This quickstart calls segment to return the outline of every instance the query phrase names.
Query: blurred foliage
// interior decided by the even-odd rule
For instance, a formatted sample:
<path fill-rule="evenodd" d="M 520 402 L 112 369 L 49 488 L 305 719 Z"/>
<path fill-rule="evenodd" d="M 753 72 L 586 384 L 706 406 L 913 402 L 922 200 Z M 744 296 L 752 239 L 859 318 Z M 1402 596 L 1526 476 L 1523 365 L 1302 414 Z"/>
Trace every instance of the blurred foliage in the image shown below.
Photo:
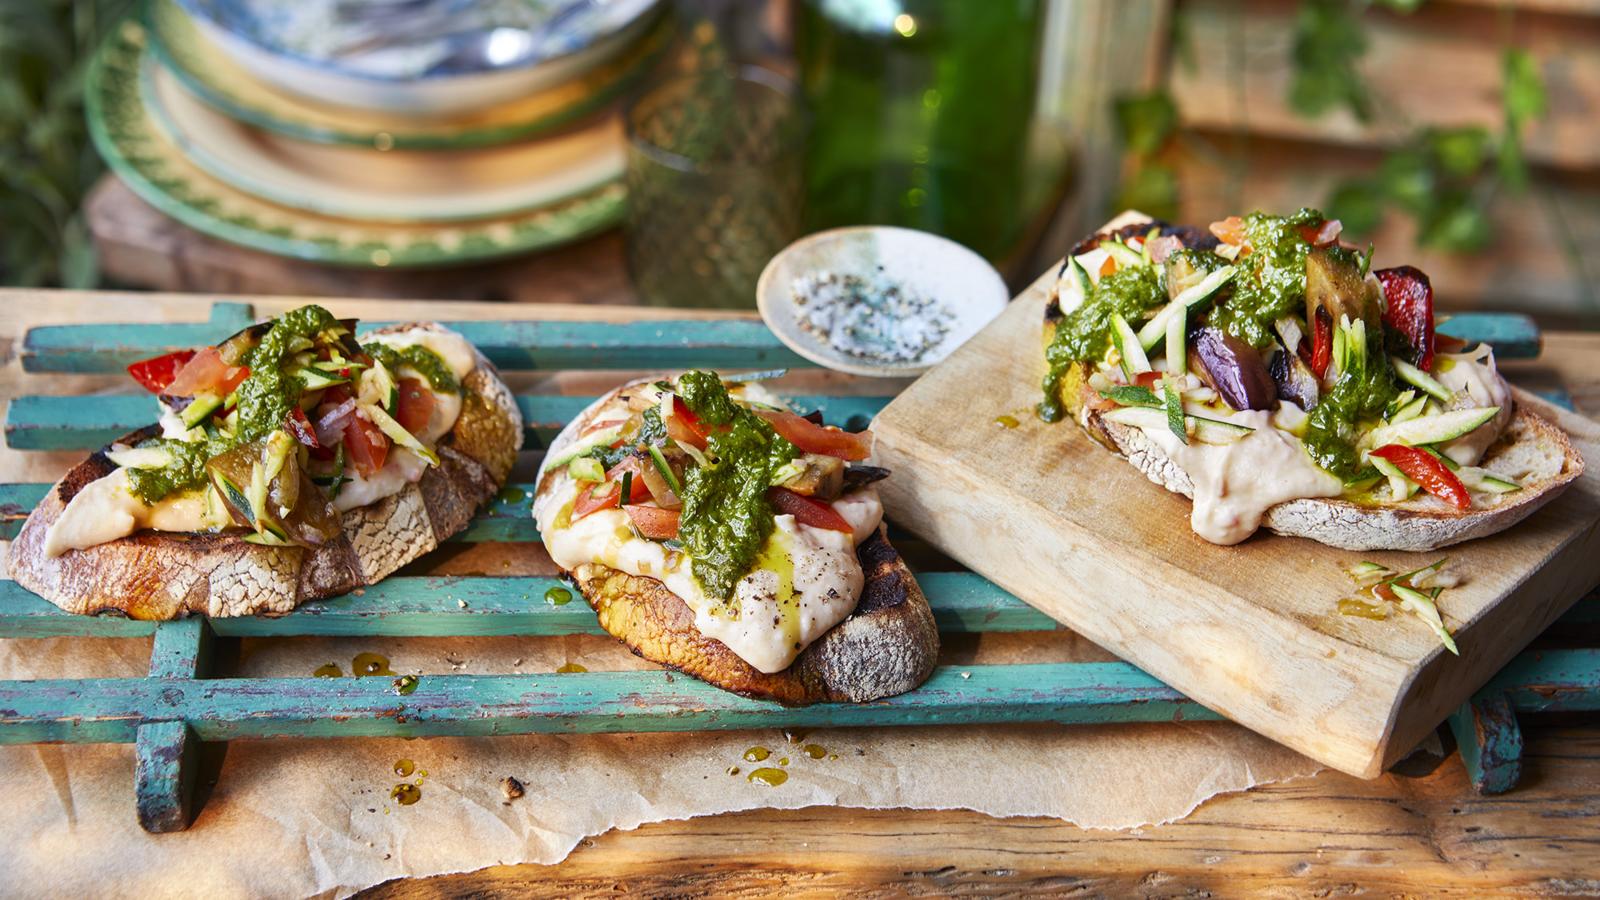
<path fill-rule="evenodd" d="M 1347 234 L 1358 236 L 1375 230 L 1390 210 L 1411 216 L 1418 225 L 1418 244 L 1455 252 L 1470 252 L 1486 246 L 1494 236 L 1487 207 L 1498 189 L 1525 190 L 1531 177 L 1522 151 L 1525 129 L 1547 112 L 1546 90 L 1538 61 L 1525 50 L 1509 46 L 1502 55 L 1503 124 L 1498 133 L 1477 125 L 1419 128 L 1389 151 L 1371 175 L 1337 183 L 1322 208 L 1343 222 Z M 1365 124 L 1374 121 L 1378 104 L 1358 68 L 1368 46 L 1362 15 L 1373 6 L 1408 15 L 1420 8 L 1425 0 L 1301 0 L 1294 21 L 1289 52 L 1290 76 L 1285 88 L 1287 104 L 1298 114 L 1312 119 L 1343 110 Z M 1160 159 L 1177 130 L 1180 116 L 1169 94 L 1162 90 L 1120 99 L 1115 104 L 1116 122 L 1131 163 L 1116 200 L 1117 208 L 1139 208 L 1153 215 L 1173 215 L 1180 204 L 1180 187 L 1174 170 Z M 1172 55 L 1181 64 L 1192 66 L 1193 52 L 1181 13 L 1173 17 Z M 1236 57 L 1234 78 L 1245 77 Z"/>
<path fill-rule="evenodd" d="M 1157 160 L 1156 155 L 1167 145 L 1178 126 L 1178 111 L 1170 95 L 1162 90 L 1148 94 L 1121 98 L 1116 101 L 1114 109 L 1119 133 L 1124 147 L 1134 158 L 1134 167 L 1123 180 L 1114 202 L 1116 210 L 1135 209 L 1158 218 L 1177 218 L 1180 193 L 1176 173 L 1170 166 Z"/>
<path fill-rule="evenodd" d="M 82 104 L 86 64 L 101 36 L 127 10 L 129 0 L 3 0 L 0 4 L 0 235 L 0 284 L 90 287 L 97 282 L 97 269 L 89 233 L 81 209 L 82 200 L 103 167 L 88 138 Z"/>

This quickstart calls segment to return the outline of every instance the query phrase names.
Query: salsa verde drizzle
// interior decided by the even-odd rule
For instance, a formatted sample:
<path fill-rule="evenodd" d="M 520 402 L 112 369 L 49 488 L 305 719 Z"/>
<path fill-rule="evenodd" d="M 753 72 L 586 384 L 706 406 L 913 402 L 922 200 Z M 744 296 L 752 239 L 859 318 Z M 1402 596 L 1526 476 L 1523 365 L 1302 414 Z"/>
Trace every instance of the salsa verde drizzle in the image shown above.
<path fill-rule="evenodd" d="M 719 377 L 712 372 L 690 371 L 679 379 L 678 392 L 688 409 L 711 429 L 706 446 L 708 465 L 690 467 L 684 475 L 680 537 L 691 558 L 693 575 L 709 597 L 731 600 L 735 584 L 751 569 L 774 526 L 774 511 L 765 496 L 775 469 L 800 455 L 797 447 L 776 433 L 767 422 L 733 401 Z"/>

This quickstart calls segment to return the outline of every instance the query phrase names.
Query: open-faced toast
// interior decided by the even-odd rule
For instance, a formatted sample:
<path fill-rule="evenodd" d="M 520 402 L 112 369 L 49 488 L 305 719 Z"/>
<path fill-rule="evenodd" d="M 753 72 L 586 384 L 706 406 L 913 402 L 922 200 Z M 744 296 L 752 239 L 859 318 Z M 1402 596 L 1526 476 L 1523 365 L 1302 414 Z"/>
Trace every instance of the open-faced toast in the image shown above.
<path fill-rule="evenodd" d="M 631 405 L 639 410 L 638 392 L 653 391 L 647 409 L 661 407 L 660 379 L 644 379 L 621 386 L 586 409 L 552 444 L 540 473 L 534 510 L 547 546 L 597 613 L 601 626 L 640 656 L 737 693 L 798 705 L 821 701 L 866 701 L 908 691 L 928 678 L 938 652 L 938 633 L 928 604 L 911 573 L 885 537 L 874 493 L 846 510 L 872 509 L 855 520 L 854 540 L 842 545 L 860 568 L 860 587 L 845 608 L 829 604 L 814 636 L 790 619 L 811 613 L 801 598 L 791 607 L 780 597 L 772 615 L 771 630 L 794 627 L 804 646 L 770 647 L 764 621 L 753 622 L 755 606 L 743 587 L 760 581 L 762 564 L 775 571 L 786 567 L 789 589 L 794 592 L 796 562 L 802 575 L 812 567 L 791 544 L 789 561 L 773 563 L 769 552 L 738 584 L 745 617 L 755 634 L 713 636 L 707 634 L 706 599 L 698 598 L 700 614 L 666 583 L 670 581 L 686 594 L 700 593 L 675 517 L 671 530 L 658 532 L 641 511 L 630 525 L 622 510 L 638 508 L 628 503 L 584 514 L 593 494 L 608 487 L 630 457 L 607 458 L 604 475 L 596 461 L 594 482 L 580 492 L 569 470 L 584 465 L 583 449 L 634 440 L 632 436 L 614 441 L 607 425 Z M 662 439 L 674 458 L 662 462 L 684 494 L 684 515 L 692 513 L 691 459 L 683 459 L 673 437 Z M 604 545 L 581 544 L 564 536 L 586 514 L 591 523 L 603 515 L 616 519 L 599 528 Z M 663 431 L 694 442 L 694 431 L 679 432 L 687 410 L 680 404 Z M 790 487 L 808 491 L 806 467 L 797 463 Z M 844 478 L 844 466 L 823 462 L 831 477 Z M 775 401 L 752 386 L 740 387 L 746 396 Z M 811 529 L 784 523 L 784 535 Z M 641 494 L 636 503 L 653 504 Z M 801 460 L 821 459 L 809 452 Z"/>
<path fill-rule="evenodd" d="M 161 436 L 160 426 L 135 431 L 67 472 L 29 516 L 8 554 L 10 573 L 20 584 L 71 612 L 90 614 L 112 612 L 143 619 L 167 619 L 193 614 L 224 616 L 287 612 L 306 600 L 339 594 L 378 581 L 466 526 L 480 505 L 491 498 L 508 475 L 522 440 L 522 420 L 512 395 L 487 359 L 471 348 L 471 368 L 459 377 L 459 414 L 430 448 L 438 460 L 382 498 L 337 512 L 336 527 L 314 546 L 282 541 L 256 542 L 253 530 L 236 523 L 189 533 L 140 529 L 121 537 L 63 550 L 49 545 L 49 535 L 73 500 L 88 487 L 119 470 L 111 457 Z M 415 343 L 425 333 L 449 338 L 470 349 L 457 335 L 432 322 L 392 326 L 362 337 L 365 342 L 387 333 Z"/>
<path fill-rule="evenodd" d="M 1166 489 L 1196 499 L 1196 470 L 1206 482 L 1193 519 L 1197 533 L 1222 544 L 1241 540 L 1258 526 L 1351 550 L 1428 550 L 1504 531 L 1554 498 L 1583 471 L 1584 461 L 1561 430 L 1526 407 L 1497 373 L 1490 348 L 1455 346 L 1433 332 L 1431 288 L 1423 274 L 1407 267 L 1369 274 L 1338 281 L 1339 266 L 1355 269 L 1347 249 L 1336 251 L 1337 225 L 1303 210 L 1302 291 L 1311 298 L 1265 331 L 1260 360 L 1213 374 L 1195 344 L 1203 340 L 1236 358 L 1249 356 L 1241 342 L 1212 329 L 1207 314 L 1230 300 L 1230 284 L 1250 275 L 1248 224 L 1284 220 L 1258 216 L 1214 225 L 1233 245 L 1208 232 L 1137 219 L 1120 221 L 1073 247 L 1045 311 L 1044 343 L 1058 350 L 1044 406 L 1072 416 L 1094 437 Z M 1143 264 L 1157 271 L 1164 293 L 1108 341 L 1104 358 L 1063 360 L 1057 330 L 1082 326 L 1084 314 L 1070 318 L 1105 277 Z M 1396 397 L 1353 418 L 1327 455 L 1306 454 L 1311 413 L 1338 388 L 1338 378 L 1362 365 L 1383 366 L 1384 389 Z M 1161 261 L 1179 253 L 1207 255 L 1220 252 L 1233 263 L 1194 276 L 1187 286 L 1165 287 L 1175 270 Z M 1281 453 L 1258 454 L 1266 465 L 1227 467 L 1227 449 L 1270 429 Z M 1304 472 L 1274 494 L 1275 465 L 1287 459 Z M 1155 340 L 1148 340 L 1174 308 L 1179 322 Z M 1371 360 L 1351 348 L 1373 331 Z M 1185 362 L 1174 368 L 1160 353 L 1181 347 Z M 1318 310 L 1339 304 L 1345 314 L 1337 324 Z M 1270 393 L 1267 404 L 1249 396 L 1258 385 Z M 1246 501 L 1229 510 L 1230 492 Z M 1343 352 L 1348 371 L 1333 353 Z"/>

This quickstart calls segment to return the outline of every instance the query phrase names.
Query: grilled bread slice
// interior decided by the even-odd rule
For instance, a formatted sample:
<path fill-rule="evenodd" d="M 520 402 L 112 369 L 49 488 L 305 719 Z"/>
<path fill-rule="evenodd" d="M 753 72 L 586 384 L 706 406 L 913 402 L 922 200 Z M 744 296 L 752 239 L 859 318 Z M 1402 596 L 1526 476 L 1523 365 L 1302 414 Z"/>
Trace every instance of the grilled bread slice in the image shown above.
<path fill-rule="evenodd" d="M 595 612 L 602 627 L 640 657 L 696 677 L 731 692 L 796 705 L 825 701 L 864 702 L 909 691 L 926 680 L 934 667 L 939 649 L 938 631 L 928 604 L 906 564 L 888 542 L 883 527 L 856 547 L 866 580 L 854 612 L 804 649 L 790 666 L 776 673 L 764 673 L 746 662 L 720 641 L 700 633 L 689 605 L 655 578 L 632 575 L 597 563 L 584 564 L 567 573 Z M 651 377 L 625 385 L 593 404 L 563 430 L 550 447 L 548 456 L 559 456 L 611 397 L 633 386 L 657 380 Z M 540 470 L 538 491 L 541 496 L 549 492 L 556 473 Z"/>
<path fill-rule="evenodd" d="M 1472 508 L 1463 511 L 1423 492 L 1403 502 L 1364 503 L 1345 498 L 1302 498 L 1278 504 L 1267 509 L 1261 524 L 1277 534 L 1309 538 L 1345 550 L 1426 551 L 1497 533 L 1516 524 L 1550 501 L 1584 471 L 1584 460 L 1560 428 L 1529 408 L 1540 402 L 1513 388 L 1517 406 L 1514 417 L 1477 465 L 1523 485 L 1521 490 L 1504 494 L 1474 495 Z M 1060 401 L 1095 440 L 1123 456 L 1153 482 L 1192 499 L 1193 485 L 1188 473 L 1140 428 L 1106 420 L 1098 409 L 1098 395 L 1088 382 L 1090 366 L 1080 363 L 1068 371 L 1060 386 Z M 1102 238 L 1140 236 L 1157 223 L 1140 216 L 1135 222 L 1123 219 L 1079 244 L 1071 253 L 1079 254 L 1097 245 Z M 1215 247 L 1216 239 L 1196 229 L 1161 225 L 1163 234 L 1175 234 L 1186 247 Z M 1048 347 L 1061 314 L 1053 295 L 1044 308 L 1044 344 Z"/>
<path fill-rule="evenodd" d="M 248 542 L 238 533 L 175 533 L 146 531 L 51 558 L 45 551 L 46 534 L 79 489 L 116 469 L 101 450 L 65 474 L 31 513 L 9 552 L 10 575 L 20 584 L 70 612 L 86 614 L 116 613 L 139 619 L 171 619 L 193 614 L 224 616 L 286 613 L 307 600 L 340 594 L 379 581 L 465 527 L 482 504 L 492 498 L 509 473 L 522 440 L 522 420 L 514 398 L 493 367 L 480 353 L 474 371 L 462 382 L 463 408 L 452 430 L 438 442 L 439 467 L 429 467 L 419 481 L 380 501 L 342 513 L 340 537 L 315 548 L 265 546 Z M 414 329 L 445 330 L 434 323 L 412 323 L 383 329 L 378 333 Z M 120 443 L 133 443 L 160 432 L 149 427 L 122 438 Z"/>

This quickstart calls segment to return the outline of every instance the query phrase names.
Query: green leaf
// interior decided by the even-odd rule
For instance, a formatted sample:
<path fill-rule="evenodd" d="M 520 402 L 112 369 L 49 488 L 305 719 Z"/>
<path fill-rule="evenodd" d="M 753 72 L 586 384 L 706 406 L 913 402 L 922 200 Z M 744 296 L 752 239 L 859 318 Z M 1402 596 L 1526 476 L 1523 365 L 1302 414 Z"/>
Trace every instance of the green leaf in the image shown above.
<path fill-rule="evenodd" d="M 1413 148 L 1399 150 L 1386 157 L 1379 168 L 1378 179 L 1384 193 L 1390 200 L 1413 214 L 1422 215 L 1433 206 L 1436 187 L 1436 178 L 1425 154 Z"/>
<path fill-rule="evenodd" d="M 1296 111 L 1309 117 L 1316 117 L 1343 107 L 1364 122 L 1371 118 L 1370 100 L 1363 80 L 1356 67 L 1368 46 L 1356 11 L 1340 0 L 1303 0 L 1295 22 L 1291 61 L 1293 70 L 1288 89 L 1288 101 Z"/>
<path fill-rule="evenodd" d="M 1477 174 L 1490 153 L 1491 139 L 1489 132 L 1481 126 L 1463 126 L 1454 128 L 1431 130 L 1425 133 L 1424 139 L 1443 172 L 1449 177 L 1464 178 Z"/>
<path fill-rule="evenodd" d="M 1178 112 L 1173 99 L 1164 91 L 1156 91 L 1148 94 L 1119 98 L 1115 104 L 1115 113 L 1120 134 L 1128 151 L 1141 156 L 1148 156 L 1161 149 L 1177 128 Z"/>
<path fill-rule="evenodd" d="M 1521 138 L 1509 130 L 1502 138 L 1498 147 L 1497 158 L 1497 169 L 1501 178 L 1511 190 L 1520 191 L 1527 189 L 1530 178 L 1529 170 L 1523 151 Z"/>
<path fill-rule="evenodd" d="M 1164 165 L 1150 163 L 1142 166 L 1124 182 L 1115 202 L 1117 209 L 1136 209 L 1157 218 L 1174 219 L 1178 217 L 1179 191 L 1176 174 L 1171 168 Z"/>
<path fill-rule="evenodd" d="M 1337 219 L 1342 223 L 1345 234 L 1369 234 L 1381 224 L 1385 198 L 1382 190 L 1377 183 L 1366 179 L 1354 179 L 1338 184 L 1323 205 L 1329 217 Z"/>
<path fill-rule="evenodd" d="M 1491 236 L 1491 229 L 1486 212 L 1482 207 L 1472 202 L 1470 195 L 1463 191 L 1451 191 L 1440 197 L 1438 204 L 1419 221 L 1419 245 L 1436 247 L 1453 252 L 1468 252 L 1480 249 L 1487 245 Z"/>
<path fill-rule="evenodd" d="M 1424 0 L 1374 0 L 1374 5 L 1385 7 L 1398 12 L 1409 14 L 1418 10 L 1423 4 Z"/>
<path fill-rule="evenodd" d="M 1508 124 L 1517 129 L 1523 125 L 1546 114 L 1548 104 L 1546 90 L 1537 60 L 1528 52 L 1519 48 L 1508 48 L 1502 58 L 1503 98 Z"/>

